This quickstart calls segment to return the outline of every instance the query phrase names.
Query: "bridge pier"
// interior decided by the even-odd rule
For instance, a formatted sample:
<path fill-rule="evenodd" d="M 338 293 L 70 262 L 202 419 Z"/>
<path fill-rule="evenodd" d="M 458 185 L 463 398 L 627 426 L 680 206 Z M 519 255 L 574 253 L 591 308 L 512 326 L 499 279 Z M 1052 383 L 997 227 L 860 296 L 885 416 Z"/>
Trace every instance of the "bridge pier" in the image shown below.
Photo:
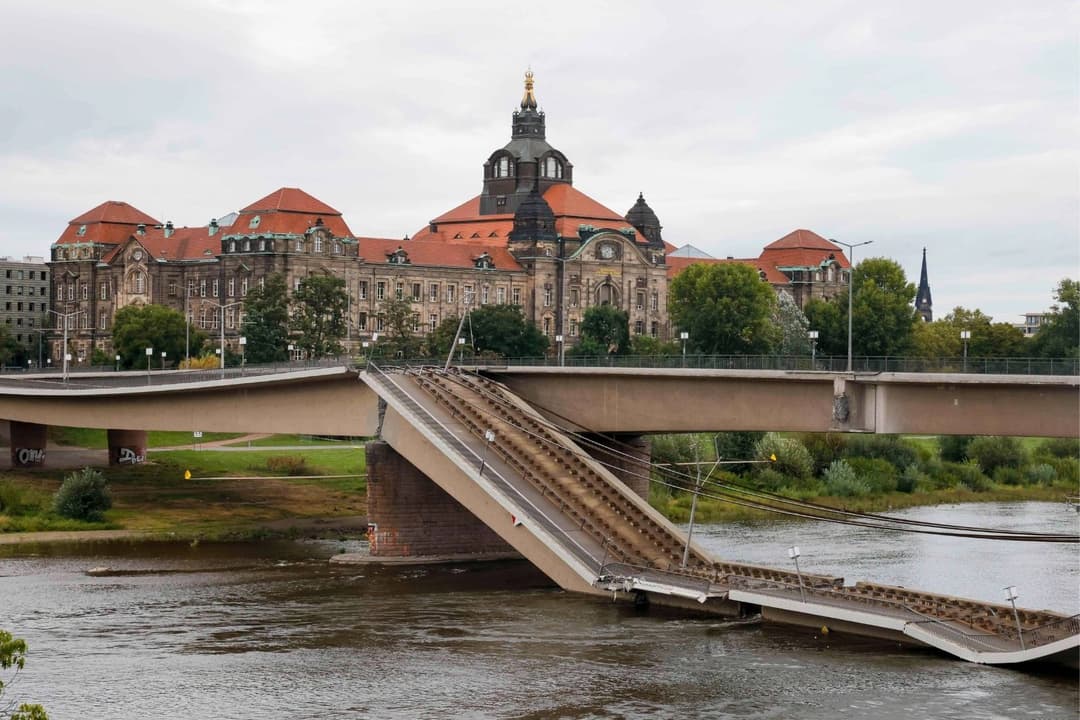
<path fill-rule="evenodd" d="M 429 478 L 384 441 L 372 441 L 366 445 L 367 492 L 370 552 L 371 557 L 388 558 L 395 557 L 424 558 L 474 556 L 478 558 L 515 555 L 514 549 Z"/>
<path fill-rule="evenodd" d="M 648 435 L 619 433 L 615 434 L 588 434 L 588 439 L 602 446 L 585 445 L 584 448 L 592 458 L 603 464 L 609 471 L 632 491 L 648 501 L 651 454 L 651 439 Z"/>
<path fill-rule="evenodd" d="M 10 421 L 10 455 L 12 468 L 32 468 L 44 466 L 47 446 L 47 425 L 28 422 Z"/>
<path fill-rule="evenodd" d="M 131 430 L 109 429 L 107 435 L 109 462 L 109 466 L 142 464 L 146 460 L 147 440 L 147 430 Z"/>

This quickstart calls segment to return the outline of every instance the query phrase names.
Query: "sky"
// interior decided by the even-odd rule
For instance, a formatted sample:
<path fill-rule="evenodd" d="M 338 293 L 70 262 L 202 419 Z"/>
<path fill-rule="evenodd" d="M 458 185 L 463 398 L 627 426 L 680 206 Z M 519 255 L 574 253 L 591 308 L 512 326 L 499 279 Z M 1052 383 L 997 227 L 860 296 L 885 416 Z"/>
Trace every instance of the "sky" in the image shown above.
<path fill-rule="evenodd" d="M 1076 2 L 915 1 L 711 2 L 441 2 L 193 0 L 0 1 L 0 256 L 46 255 L 68 221 L 106 200 L 120 200 L 177 225 L 203 225 L 285 186 L 301 188 L 341 211 L 358 236 L 402 237 L 480 192 L 483 160 L 509 140 L 511 115 L 522 95 L 523 72 L 532 67 L 550 142 L 573 162 L 575 187 L 623 214 L 641 191 L 662 222 L 664 239 L 678 246 L 690 243 L 715 256 L 756 257 L 763 246 L 800 227 L 849 243 L 873 242 L 854 257 L 892 257 L 916 284 L 925 246 L 936 317 L 956 306 L 977 308 L 1006 323 L 1049 307 L 1058 281 L 1080 276 L 1080 7 Z"/>

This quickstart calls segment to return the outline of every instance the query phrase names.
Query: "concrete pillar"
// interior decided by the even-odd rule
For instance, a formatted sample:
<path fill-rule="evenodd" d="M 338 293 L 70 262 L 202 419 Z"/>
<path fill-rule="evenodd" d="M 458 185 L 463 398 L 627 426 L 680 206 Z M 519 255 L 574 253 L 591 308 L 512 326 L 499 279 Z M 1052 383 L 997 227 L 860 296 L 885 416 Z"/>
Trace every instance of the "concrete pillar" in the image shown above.
<path fill-rule="evenodd" d="M 628 487 L 642 498 L 648 499 L 651 455 L 651 438 L 646 435 L 624 434 L 588 434 L 588 439 L 611 450 L 589 445 L 584 446 L 588 453 L 595 459 L 602 464 Z"/>
<path fill-rule="evenodd" d="M 109 466 L 142 464 L 146 460 L 147 434 L 146 430 L 123 430 L 109 429 L 107 433 L 109 460 Z"/>
<path fill-rule="evenodd" d="M 42 424 L 16 421 L 10 421 L 10 455 L 12 468 L 28 468 L 44 466 L 47 442 L 47 426 Z"/>
<path fill-rule="evenodd" d="M 374 557 L 475 556 L 505 555 L 515 552 L 508 544 L 384 441 L 373 441 L 366 445 L 367 490 L 370 554 Z"/>

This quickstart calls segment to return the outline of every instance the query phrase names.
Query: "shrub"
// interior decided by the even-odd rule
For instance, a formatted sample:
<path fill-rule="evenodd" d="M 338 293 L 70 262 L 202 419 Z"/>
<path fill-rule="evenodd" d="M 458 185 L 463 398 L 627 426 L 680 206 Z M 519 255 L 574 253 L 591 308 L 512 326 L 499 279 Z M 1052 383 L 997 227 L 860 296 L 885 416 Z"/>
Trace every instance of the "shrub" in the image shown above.
<path fill-rule="evenodd" d="M 927 474 L 921 471 L 918 465 L 913 463 L 907 466 L 900 475 L 897 480 L 897 490 L 906 493 L 911 493 L 920 487 L 925 487 L 931 484 L 930 479 Z"/>
<path fill-rule="evenodd" d="M 792 478 L 771 467 L 764 467 L 753 475 L 753 485 L 758 489 L 774 493 L 792 484 Z"/>
<path fill-rule="evenodd" d="M 54 496 L 53 508 L 56 513 L 67 518 L 86 521 L 100 521 L 104 511 L 109 509 L 113 504 L 106 479 L 102 473 L 92 468 L 87 467 L 67 476 Z"/>
<path fill-rule="evenodd" d="M 846 436 L 841 433 L 802 433 L 798 437 L 810 453 L 813 459 L 813 475 L 820 475 L 833 461 L 842 457 L 847 444 Z"/>
<path fill-rule="evenodd" d="M 1000 467 L 1020 468 L 1027 463 L 1027 452 L 1021 444 L 1018 439 L 1012 437 L 982 436 L 971 441 L 967 449 L 967 457 L 977 462 L 985 473 L 992 474 Z"/>
<path fill-rule="evenodd" d="M 1046 464 L 1050 465 L 1056 471 L 1057 481 L 1073 488 L 1080 482 L 1080 461 L 1074 458 L 1054 458 L 1046 461 Z"/>
<path fill-rule="evenodd" d="M 963 435 L 947 435 L 938 437 L 938 442 L 940 449 L 941 459 L 950 462 L 962 462 L 967 459 L 967 447 L 974 437 Z"/>
<path fill-rule="evenodd" d="M 871 493 L 884 493 L 891 492 L 897 489 L 897 483 L 898 471 L 893 465 L 884 459 L 861 457 L 849 457 L 844 460 L 855 473 L 870 489 Z"/>
<path fill-rule="evenodd" d="M 830 495 L 842 497 L 856 497 L 868 495 L 871 491 L 869 485 L 858 477 L 854 469 L 844 459 L 839 459 L 832 462 L 823 473 L 826 491 Z"/>
<path fill-rule="evenodd" d="M 1046 463 L 1042 463 L 1028 467 L 1025 476 L 1027 482 L 1034 484 L 1051 485 L 1057 479 L 1058 475 L 1056 469 L 1051 465 Z"/>
<path fill-rule="evenodd" d="M 23 489 L 11 482 L 0 482 L 0 513 L 10 515 L 20 515 L 26 510 L 28 504 Z"/>
<path fill-rule="evenodd" d="M 269 471 L 274 472 L 283 472 L 287 475 L 294 476 L 308 474 L 308 469 L 305 458 L 301 456 L 274 456 L 267 459 L 266 464 Z"/>
<path fill-rule="evenodd" d="M 750 460 L 755 459 L 755 451 L 756 445 L 765 433 L 759 432 L 745 431 L 747 432 L 724 432 L 716 436 L 715 445 L 720 457 L 725 460 Z M 733 464 L 724 466 L 732 472 L 743 472 L 752 466 L 740 464 Z"/>
<path fill-rule="evenodd" d="M 1080 458 L 1080 438 L 1052 438 L 1044 440 L 1038 447 L 1035 454 L 1061 458 L 1068 458 L 1075 459 Z"/>
<path fill-rule="evenodd" d="M 1025 475 L 1020 469 L 1016 468 L 1002 466 L 997 468 L 992 475 L 993 481 L 998 484 L 1007 485 L 1022 485 L 1025 481 Z M 1053 468 L 1049 469 L 1053 472 Z"/>
<path fill-rule="evenodd" d="M 884 460 L 891 464 L 894 468 L 903 468 L 919 461 L 919 455 L 916 448 L 895 435 L 856 435 L 849 439 L 844 456 L 848 458 L 872 458 Z"/>
<path fill-rule="evenodd" d="M 755 446 L 755 456 L 760 459 L 766 459 L 775 454 L 776 460 L 771 466 L 782 473 L 795 478 L 806 478 L 811 476 L 813 471 L 813 460 L 809 452 L 803 444 L 797 439 L 782 436 L 777 433 L 770 432 L 765 434 Z"/>
<path fill-rule="evenodd" d="M 963 463 L 956 463 L 952 464 L 955 469 L 956 475 L 960 484 L 975 492 L 982 492 L 990 489 L 991 484 L 990 480 L 986 476 L 977 462 L 972 459 Z"/>

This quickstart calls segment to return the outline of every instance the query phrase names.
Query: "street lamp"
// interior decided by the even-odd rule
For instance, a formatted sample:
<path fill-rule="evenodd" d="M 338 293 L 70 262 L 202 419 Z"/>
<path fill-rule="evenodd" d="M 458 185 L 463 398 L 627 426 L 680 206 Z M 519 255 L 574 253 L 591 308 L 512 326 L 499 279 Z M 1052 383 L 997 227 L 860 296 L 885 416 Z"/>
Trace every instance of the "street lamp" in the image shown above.
<path fill-rule="evenodd" d="M 166 351 L 161 351 L 160 356 L 161 356 L 162 368 L 163 372 L 165 369 L 165 365 L 167 353 Z"/>
<path fill-rule="evenodd" d="M 479 470 L 479 473 L 482 477 L 485 466 L 487 451 L 491 444 L 495 439 L 495 434 L 494 430 L 489 428 L 485 431 L 484 435 L 485 443 Z"/>
<path fill-rule="evenodd" d="M 1011 603 L 1017 627 L 1019 642 L 1022 650 L 1026 649 L 1022 633 L 1022 628 L 1015 602 L 1018 597 L 1017 587 L 1013 586 L 1009 586 L 1004 588 L 1007 598 Z"/>
<path fill-rule="evenodd" d="M 680 331 L 680 337 L 682 344 L 682 364 L 685 369 L 686 363 L 686 344 L 690 334 L 686 331 Z"/>
<path fill-rule="evenodd" d="M 241 336 L 238 341 L 241 349 L 241 375 L 243 376 L 245 368 L 246 360 L 246 336 Z"/>
<path fill-rule="evenodd" d="M 62 313 L 52 310 L 47 311 L 59 318 L 63 318 L 63 382 L 66 384 L 68 380 L 68 364 L 72 357 L 68 351 L 67 341 L 68 337 L 69 321 L 71 317 L 75 317 L 86 312 L 81 310 L 72 311 L 68 313 Z"/>
<path fill-rule="evenodd" d="M 202 300 L 201 302 L 219 308 L 221 316 L 220 329 L 220 366 L 222 379 L 224 378 L 225 360 L 225 310 L 235 306 L 242 306 L 245 302 L 239 301 L 223 304 L 212 302 L 213 301 Z"/>
<path fill-rule="evenodd" d="M 967 362 L 968 342 L 971 337 L 971 332 L 968 330 L 962 330 L 960 333 L 960 337 L 963 342 L 963 370 L 966 374 L 967 366 Z"/>
<path fill-rule="evenodd" d="M 119 371 L 119 366 L 121 358 L 120 354 L 116 354 L 115 357 L 115 369 L 118 373 Z"/>
<path fill-rule="evenodd" d="M 788 555 L 794 562 L 798 579 L 801 598 L 803 603 L 806 603 L 804 584 L 799 567 L 798 560 L 800 556 L 800 550 L 798 546 L 793 546 L 788 549 Z"/>
<path fill-rule="evenodd" d="M 562 334 L 558 334 L 554 337 L 557 344 L 557 353 L 559 367 L 563 365 L 563 347 L 564 337 Z"/>
<path fill-rule="evenodd" d="M 853 286 L 853 274 L 855 265 L 854 260 L 854 248 L 870 244 L 874 241 L 872 240 L 852 244 L 839 241 L 831 238 L 830 241 L 848 248 L 849 252 L 849 271 L 848 282 L 849 286 L 848 311 L 848 341 L 847 372 L 852 372 L 852 308 Z"/>
<path fill-rule="evenodd" d="M 811 342 L 812 350 L 812 370 L 816 365 L 816 343 L 819 337 L 819 331 L 813 330 L 808 331 L 808 336 Z"/>
<path fill-rule="evenodd" d="M 151 382 L 150 376 L 151 368 L 151 360 L 153 353 L 153 349 L 154 348 L 150 347 L 145 348 L 145 352 L 147 367 L 147 380 L 148 386 Z"/>
<path fill-rule="evenodd" d="M 699 494 L 703 485 L 721 463 L 721 457 L 718 446 L 719 432 L 714 436 L 713 441 L 716 458 L 708 473 L 702 478 L 701 463 L 698 456 L 698 446 L 696 440 L 694 445 L 696 473 L 696 479 L 690 514 L 687 538 L 682 559 L 681 567 L 685 568 L 689 558 L 690 547 L 694 526 L 695 513 Z"/>
<path fill-rule="evenodd" d="M 288 353 L 288 360 L 291 364 L 294 358 L 294 344 L 290 343 L 287 347 Z"/>
<path fill-rule="evenodd" d="M 457 341 L 458 346 L 459 350 L 459 365 L 463 365 L 464 361 L 464 352 L 466 344 L 466 339 L 463 337 L 459 337 Z"/>

